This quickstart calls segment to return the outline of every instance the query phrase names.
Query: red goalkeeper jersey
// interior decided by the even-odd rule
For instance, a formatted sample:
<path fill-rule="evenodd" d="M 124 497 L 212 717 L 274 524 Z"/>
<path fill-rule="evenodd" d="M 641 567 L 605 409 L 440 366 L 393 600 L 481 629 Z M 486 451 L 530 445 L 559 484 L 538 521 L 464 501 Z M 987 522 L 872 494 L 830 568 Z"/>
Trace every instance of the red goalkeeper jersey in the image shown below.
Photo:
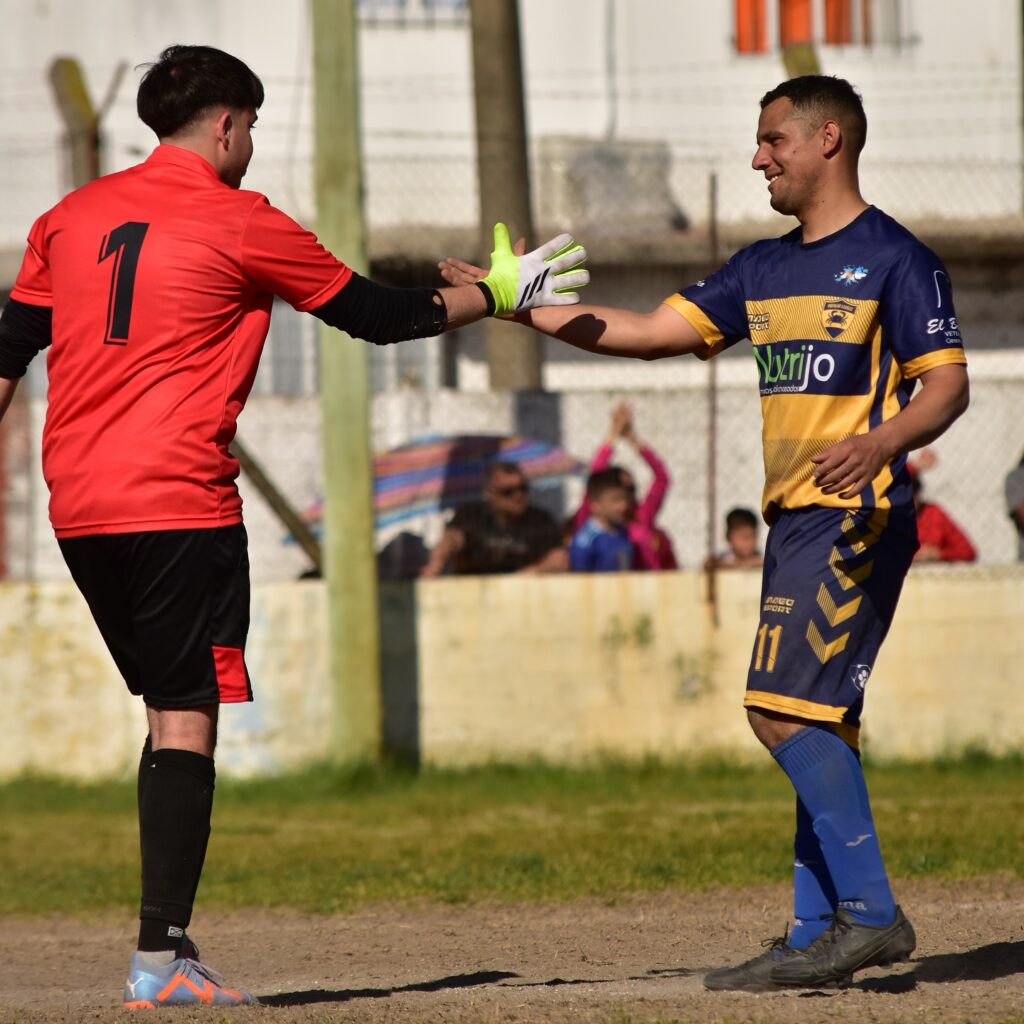
<path fill-rule="evenodd" d="M 18 301 L 53 308 L 53 341 L 48 353 L 48 407 L 43 439 L 43 472 L 50 491 L 50 519 L 58 537 L 231 525 L 241 520 L 241 500 L 235 484 L 239 466 L 227 450 L 252 385 L 269 324 L 274 294 L 304 312 L 320 306 L 347 284 L 352 271 L 321 246 L 315 237 L 257 193 L 227 187 L 202 157 L 179 147 L 161 145 L 141 165 L 97 180 L 71 193 L 36 221 L 12 295 Z"/>

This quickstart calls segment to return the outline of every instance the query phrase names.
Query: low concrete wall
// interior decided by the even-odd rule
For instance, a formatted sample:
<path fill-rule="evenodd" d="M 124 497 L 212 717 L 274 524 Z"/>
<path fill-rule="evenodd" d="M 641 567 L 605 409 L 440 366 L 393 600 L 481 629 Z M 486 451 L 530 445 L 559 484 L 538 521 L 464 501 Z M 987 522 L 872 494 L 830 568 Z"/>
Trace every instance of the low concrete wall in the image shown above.
<path fill-rule="evenodd" d="M 144 705 L 128 693 L 74 584 L 42 584 L 0 584 L 0 704 L 3 708 L 0 779 L 30 771 L 86 779 L 134 774 L 146 730 Z M 286 771 L 329 756 L 331 739 L 331 705 L 327 674 L 326 621 L 323 586 L 316 582 L 258 585 L 253 589 L 252 622 L 247 658 L 257 700 L 253 703 L 228 705 L 222 709 L 217 771 L 224 774 L 249 775 Z"/>
<path fill-rule="evenodd" d="M 685 573 L 443 579 L 416 584 L 415 598 L 385 608 L 384 635 L 402 636 L 396 656 L 386 658 L 386 692 L 406 694 L 404 707 L 417 712 L 416 752 L 425 763 L 465 765 L 493 759 L 541 758 L 575 762 L 601 753 L 624 757 L 716 754 L 761 757 L 740 706 L 759 613 L 759 572 L 724 573 L 719 576 L 719 623 L 711 628 L 699 573 Z M 1019 693 L 1024 652 L 1024 568 L 916 567 L 907 581 L 897 618 L 868 685 L 863 743 L 876 756 L 925 758 L 977 747 L 999 753 L 1024 747 L 1024 704 Z M 409 737 L 407 715 L 395 715 L 394 742 Z M 409 642 L 408 614 L 415 603 L 415 643 Z M 419 683 L 410 699 L 413 669 Z"/>
<path fill-rule="evenodd" d="M 761 757 L 741 710 L 742 691 L 758 615 L 759 573 L 730 573 L 719 577 L 719 624 L 711 628 L 699 573 L 450 578 L 382 588 L 384 734 L 391 749 L 428 764 L 453 765 L 533 758 L 575 763 L 600 754 L 629 757 L 717 753 L 734 758 Z M 864 742 L 875 756 L 930 757 L 975 746 L 997 752 L 1024 748 L 1024 706 L 1019 693 L 1024 650 L 1024 567 L 916 567 L 908 581 L 894 627 L 869 683 Z M 127 694 L 78 593 L 71 584 L 0 584 L 0 702 L 3 708 L 0 779 L 32 770 L 85 779 L 132 774 L 145 730 L 142 705 Z M 226 775 L 281 773 L 330 756 L 332 709 L 327 671 L 325 593 L 321 582 L 261 584 L 255 587 L 248 659 L 257 701 L 223 708 L 218 767 Z"/>

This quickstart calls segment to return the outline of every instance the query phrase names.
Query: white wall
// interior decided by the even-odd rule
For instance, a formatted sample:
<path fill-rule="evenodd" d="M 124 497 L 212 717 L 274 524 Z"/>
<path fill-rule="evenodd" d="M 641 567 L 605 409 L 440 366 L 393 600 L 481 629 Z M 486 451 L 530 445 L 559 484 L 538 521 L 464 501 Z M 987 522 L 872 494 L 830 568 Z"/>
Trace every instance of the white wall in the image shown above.
<path fill-rule="evenodd" d="M 0 248 L 20 245 L 34 216 L 57 200 L 65 185 L 56 148 L 61 129 L 46 79 L 48 63 L 61 53 L 79 57 L 98 103 L 121 59 L 131 66 L 105 122 L 110 170 L 130 165 L 148 152 L 153 140 L 133 114 L 138 66 L 171 42 L 206 42 L 233 51 L 252 65 L 268 86 L 248 187 L 267 191 L 278 205 L 303 218 L 311 218 L 311 89 L 308 3 L 267 0 L 91 0 L 41 0 L 5 6 L 0 48 Z M 862 88 L 872 126 L 863 171 L 867 194 L 897 216 L 1021 214 L 1020 5 L 1013 0 L 978 0 L 971 4 L 902 0 L 907 39 L 903 47 L 821 47 L 823 70 L 847 76 Z M 749 168 L 758 98 L 785 76 L 777 53 L 740 57 L 733 52 L 731 3 L 615 0 L 615 124 L 619 138 L 667 140 L 675 157 L 671 182 L 681 205 L 698 221 L 704 216 L 707 166 L 719 165 L 723 217 L 769 219 L 760 179 Z M 472 99 L 466 24 L 426 27 L 364 24 L 362 32 L 363 115 L 370 223 L 473 223 L 476 216 Z M 605 2 L 597 0 L 521 0 L 529 127 L 532 136 L 604 137 L 610 118 Z"/>

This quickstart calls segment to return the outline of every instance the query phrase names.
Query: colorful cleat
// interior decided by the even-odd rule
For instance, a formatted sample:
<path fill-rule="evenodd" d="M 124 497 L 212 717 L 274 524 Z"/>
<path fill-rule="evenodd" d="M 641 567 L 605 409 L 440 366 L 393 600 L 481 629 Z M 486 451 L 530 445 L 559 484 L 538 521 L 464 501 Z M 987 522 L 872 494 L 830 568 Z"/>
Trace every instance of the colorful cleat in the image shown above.
<path fill-rule="evenodd" d="M 183 956 L 164 966 L 153 964 L 138 952 L 133 954 L 124 991 L 124 1006 L 128 1009 L 155 1009 L 159 1007 L 175 1005 L 198 1005 L 233 1006 L 258 1003 L 257 999 L 247 992 L 234 990 L 225 986 L 223 976 L 197 959 L 199 950 L 186 938 Z"/>

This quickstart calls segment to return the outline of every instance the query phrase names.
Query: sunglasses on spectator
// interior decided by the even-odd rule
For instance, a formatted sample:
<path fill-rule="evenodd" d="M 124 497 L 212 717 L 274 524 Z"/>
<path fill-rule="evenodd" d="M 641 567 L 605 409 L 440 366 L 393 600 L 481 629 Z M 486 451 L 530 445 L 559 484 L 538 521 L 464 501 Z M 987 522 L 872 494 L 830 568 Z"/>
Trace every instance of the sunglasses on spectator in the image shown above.
<path fill-rule="evenodd" d="M 495 493 L 503 497 L 510 497 L 515 495 L 528 493 L 529 488 L 525 481 L 517 484 L 494 488 Z"/>

